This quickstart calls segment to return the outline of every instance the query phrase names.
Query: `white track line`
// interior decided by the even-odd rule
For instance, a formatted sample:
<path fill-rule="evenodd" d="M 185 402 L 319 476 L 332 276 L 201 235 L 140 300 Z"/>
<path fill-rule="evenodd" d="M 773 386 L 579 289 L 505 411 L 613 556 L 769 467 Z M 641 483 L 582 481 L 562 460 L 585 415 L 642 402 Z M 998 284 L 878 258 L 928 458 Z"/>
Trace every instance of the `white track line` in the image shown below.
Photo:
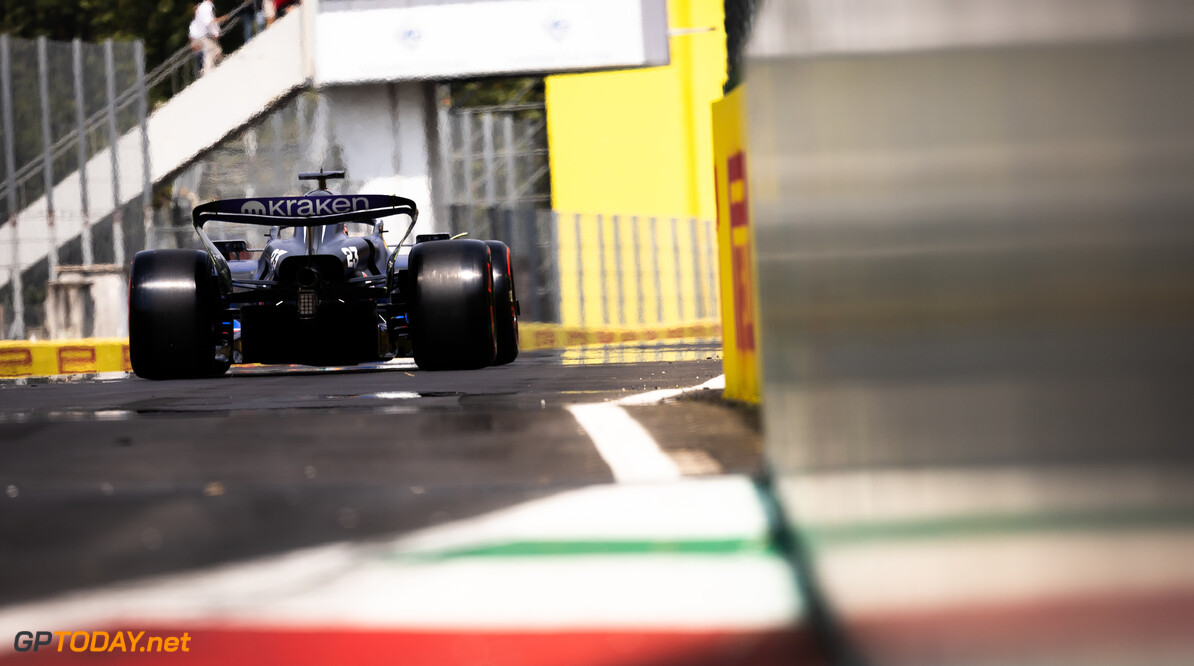
<path fill-rule="evenodd" d="M 613 402 L 619 405 L 645 405 L 654 404 L 685 393 L 707 389 L 725 389 L 725 375 L 722 374 L 696 386 L 676 389 L 662 389 L 629 396 Z"/>
<path fill-rule="evenodd" d="M 568 405 L 567 409 L 588 434 L 618 482 L 652 482 L 680 479 L 681 473 L 674 461 L 663 452 L 649 433 L 620 406 L 608 403 Z"/>
<path fill-rule="evenodd" d="M 653 438 L 621 405 L 644 405 L 657 403 L 665 399 L 696 390 L 724 387 L 724 375 L 720 375 L 700 385 L 688 388 L 659 390 L 626 397 L 611 403 L 581 404 L 566 406 L 568 410 L 590 437 L 618 482 L 654 482 L 678 479 L 684 476 L 675 461 L 664 452 Z"/>

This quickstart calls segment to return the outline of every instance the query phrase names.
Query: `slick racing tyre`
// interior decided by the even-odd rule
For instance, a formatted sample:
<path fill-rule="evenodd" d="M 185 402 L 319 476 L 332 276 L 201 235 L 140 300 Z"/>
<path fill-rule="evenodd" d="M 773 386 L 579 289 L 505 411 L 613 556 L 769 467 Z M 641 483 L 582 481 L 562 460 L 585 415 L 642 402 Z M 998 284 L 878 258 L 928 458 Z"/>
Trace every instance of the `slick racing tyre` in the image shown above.
<path fill-rule="evenodd" d="M 410 295 L 409 322 L 413 354 L 418 367 L 426 370 L 475 369 L 491 365 L 497 355 L 494 330 L 493 271 L 488 247 L 483 241 L 462 239 L 433 241 L 416 244 L 410 253 L 407 274 L 407 290 Z"/>
<path fill-rule="evenodd" d="M 494 317 L 495 333 L 497 352 L 493 365 L 505 365 L 516 359 L 519 351 L 518 314 L 518 303 L 516 298 L 510 248 L 500 241 L 485 241 L 490 250 L 493 271 Z"/>
<path fill-rule="evenodd" d="M 131 365 L 135 374 L 147 379 L 169 379 L 215 376 L 227 372 L 230 362 L 216 360 L 217 322 L 219 295 L 212 261 L 206 252 L 193 250 L 148 250 L 136 253 L 132 266 L 129 297 L 129 348 Z"/>

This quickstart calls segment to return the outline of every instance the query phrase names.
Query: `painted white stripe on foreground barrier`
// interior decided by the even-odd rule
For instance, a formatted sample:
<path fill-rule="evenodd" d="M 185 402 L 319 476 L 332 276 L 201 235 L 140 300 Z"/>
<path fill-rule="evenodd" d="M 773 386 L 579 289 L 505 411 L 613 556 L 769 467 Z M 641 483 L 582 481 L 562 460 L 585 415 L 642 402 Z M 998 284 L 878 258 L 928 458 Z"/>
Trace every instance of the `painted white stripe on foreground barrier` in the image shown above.
<path fill-rule="evenodd" d="M 721 540 L 746 540 L 764 543 L 769 539 L 768 519 L 754 483 L 746 476 L 724 476 L 708 478 L 685 479 L 679 483 L 598 485 L 571 490 L 478 516 L 422 529 L 393 542 L 393 553 L 404 556 L 468 548 L 479 548 L 508 542 L 658 540 L 681 541 Z"/>
<path fill-rule="evenodd" d="M 103 627 L 170 623 L 191 628 L 367 628 L 467 630 L 689 629 L 694 630 L 766 630 L 790 626 L 804 614 L 787 565 L 778 557 L 753 554 L 730 556 L 663 555 L 508 558 L 487 557 L 412 564 L 385 561 L 354 548 L 326 547 L 291 553 L 286 564 L 275 558 L 252 564 L 232 565 L 209 571 L 61 597 L 55 600 L 11 606 L 0 611 L 0 629 L 6 637 L 31 627 L 87 629 Z"/>
<path fill-rule="evenodd" d="M 782 629 L 804 615 L 790 569 L 781 557 L 766 549 L 766 518 L 750 479 L 739 476 L 648 485 L 606 484 L 550 496 L 479 517 L 430 528 L 388 542 L 329 544 L 266 557 L 62 595 L 51 599 L 0 608 L 0 635 L 10 636 L 32 627 L 80 629 L 174 622 L 188 627 L 369 628 L 469 630 L 598 629 L 604 628 L 750 630 Z M 719 553 L 649 552 L 607 555 L 597 554 L 434 557 L 471 546 L 576 540 L 600 543 L 653 538 L 692 541 L 727 539 L 758 540 L 760 547 Z"/>

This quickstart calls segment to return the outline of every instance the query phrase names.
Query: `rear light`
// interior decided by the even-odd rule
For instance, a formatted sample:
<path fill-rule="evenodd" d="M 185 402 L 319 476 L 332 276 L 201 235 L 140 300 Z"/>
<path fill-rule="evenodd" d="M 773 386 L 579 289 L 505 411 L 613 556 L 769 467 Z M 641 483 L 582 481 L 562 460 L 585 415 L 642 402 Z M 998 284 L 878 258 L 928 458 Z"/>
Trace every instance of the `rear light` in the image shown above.
<path fill-rule="evenodd" d="M 318 306 L 318 297 L 315 291 L 309 290 L 299 290 L 297 304 L 299 317 L 306 318 L 314 317 Z"/>

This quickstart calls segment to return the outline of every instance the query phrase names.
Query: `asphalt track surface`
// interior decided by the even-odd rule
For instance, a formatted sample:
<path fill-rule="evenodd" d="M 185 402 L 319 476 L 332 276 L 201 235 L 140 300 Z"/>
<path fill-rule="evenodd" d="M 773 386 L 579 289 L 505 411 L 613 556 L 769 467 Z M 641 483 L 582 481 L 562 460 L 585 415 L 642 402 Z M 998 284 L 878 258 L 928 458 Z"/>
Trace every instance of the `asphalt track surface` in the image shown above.
<path fill-rule="evenodd" d="M 332 541 L 375 539 L 476 515 L 562 491 L 612 481 L 611 469 L 566 406 L 614 399 L 639 392 L 699 385 L 722 373 L 718 342 L 692 342 L 574 352 L 546 351 L 525 353 L 512 365 L 468 372 L 422 372 L 405 360 L 373 367 L 318 369 L 301 366 L 237 367 L 229 376 L 205 380 L 152 382 L 129 376 L 79 379 L 6 381 L 0 389 L 0 605 L 116 581 L 234 561 Z M 759 431 L 753 414 L 717 400 L 718 391 L 627 409 L 668 454 L 701 462 L 685 474 L 759 474 Z"/>

